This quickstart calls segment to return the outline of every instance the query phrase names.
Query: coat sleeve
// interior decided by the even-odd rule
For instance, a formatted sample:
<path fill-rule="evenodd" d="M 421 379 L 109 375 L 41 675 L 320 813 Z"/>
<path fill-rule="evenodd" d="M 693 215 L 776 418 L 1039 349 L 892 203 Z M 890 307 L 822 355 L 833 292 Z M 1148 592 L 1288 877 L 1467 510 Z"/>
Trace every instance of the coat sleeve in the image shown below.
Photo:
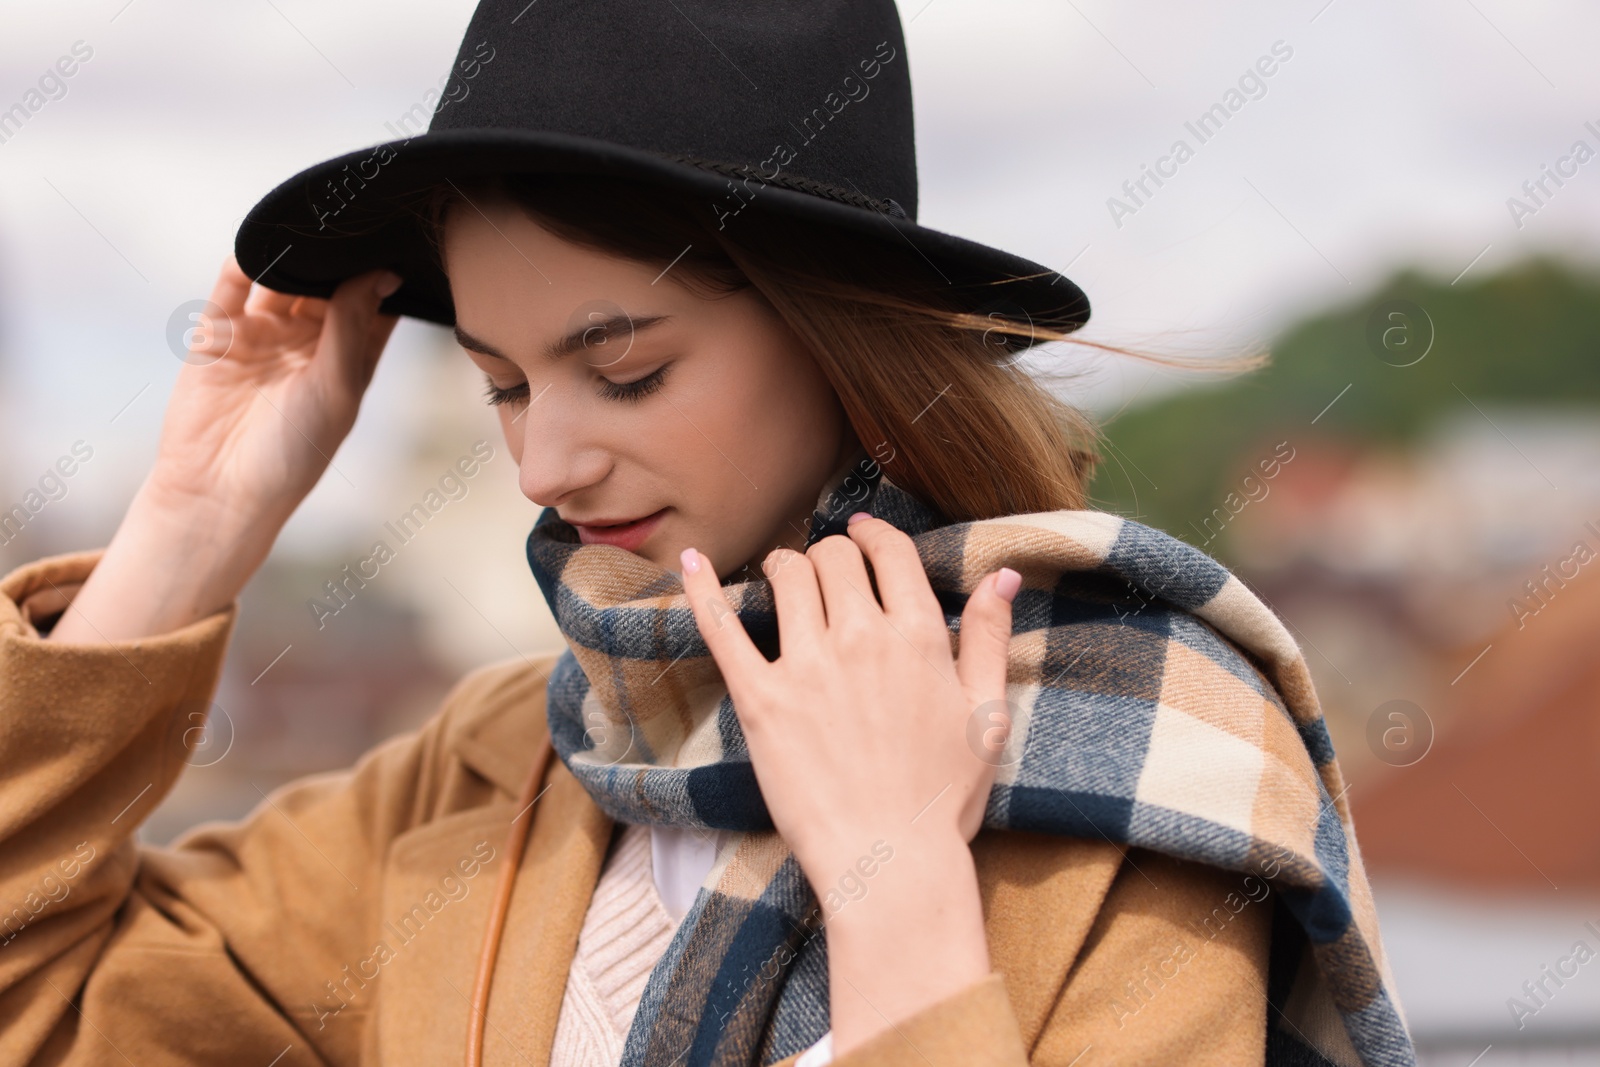
<path fill-rule="evenodd" d="M 1041 1033 L 1030 1050 L 1009 1000 L 1003 975 L 996 972 L 885 1030 L 830 1064 L 835 1067 L 1065 1067 L 1095 1063 L 1176 1063 L 1244 1067 L 1265 1062 L 1266 982 L 1272 907 L 1269 886 L 1261 880 L 1134 849 L 1126 854 Z"/>
<path fill-rule="evenodd" d="M 199 826 L 168 848 L 140 847 L 134 830 L 167 793 L 185 765 L 185 736 L 202 724 L 220 673 L 234 608 L 157 638 L 95 646 L 62 645 L 42 639 L 34 623 L 60 612 L 99 557 L 84 554 L 41 560 L 0 579 L 0 747 L 6 761 L 0 797 L 0 1064 L 163 1063 L 354 1064 L 359 1058 L 370 1005 L 356 1000 L 330 1020 L 328 983 L 347 981 L 345 968 L 370 948 L 387 845 L 396 835 L 426 819 L 449 784 L 437 780 L 446 715 L 369 752 L 353 769 L 301 779 L 271 793 L 240 823 Z M 476 778 L 462 789 L 494 789 Z"/>

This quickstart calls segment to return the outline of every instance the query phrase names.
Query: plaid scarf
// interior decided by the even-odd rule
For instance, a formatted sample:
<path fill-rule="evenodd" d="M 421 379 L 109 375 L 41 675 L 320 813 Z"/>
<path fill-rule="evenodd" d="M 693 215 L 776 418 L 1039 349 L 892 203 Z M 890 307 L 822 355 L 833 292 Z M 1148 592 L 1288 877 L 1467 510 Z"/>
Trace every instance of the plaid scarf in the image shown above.
<path fill-rule="evenodd" d="M 979 579 L 1006 564 L 1025 577 L 1014 603 L 1008 693 L 1013 719 L 983 826 L 1107 840 L 1274 881 L 1279 890 L 1269 967 L 1268 1064 L 1407 1065 L 1416 1061 L 1381 947 L 1372 896 L 1358 853 L 1339 771 L 1305 662 L 1282 622 L 1234 576 L 1203 552 L 1151 528 L 1105 512 L 1059 511 L 952 524 L 888 481 L 867 458 L 822 493 L 808 543 L 843 530 L 848 513 L 865 510 L 912 536 L 952 630 Z M 650 976 L 626 1041 L 622 1067 L 748 1067 L 773 1063 L 813 1045 L 830 1027 L 827 961 L 820 903 L 767 813 L 731 701 L 692 617 L 679 575 L 613 546 L 579 544 L 575 531 L 548 508 L 528 538 L 529 561 L 569 645 L 548 682 L 548 719 L 554 749 L 599 806 L 617 821 L 730 831 L 693 905 Z M 777 626 L 770 583 L 748 571 L 722 588 L 744 627 L 770 658 L 776 653 Z"/>

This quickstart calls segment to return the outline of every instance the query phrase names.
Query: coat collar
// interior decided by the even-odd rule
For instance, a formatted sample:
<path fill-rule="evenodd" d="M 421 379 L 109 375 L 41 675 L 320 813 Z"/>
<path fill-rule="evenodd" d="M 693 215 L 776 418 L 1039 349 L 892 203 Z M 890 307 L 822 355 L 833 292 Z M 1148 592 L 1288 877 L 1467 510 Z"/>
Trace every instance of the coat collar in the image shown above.
<path fill-rule="evenodd" d="M 505 662 L 486 668 L 466 680 L 457 694 L 455 720 L 446 731 L 445 743 L 463 764 L 512 797 L 518 796 L 529 772 L 529 761 L 540 740 L 548 735 L 545 707 L 545 694 L 548 678 L 560 654 L 554 653 Z"/>

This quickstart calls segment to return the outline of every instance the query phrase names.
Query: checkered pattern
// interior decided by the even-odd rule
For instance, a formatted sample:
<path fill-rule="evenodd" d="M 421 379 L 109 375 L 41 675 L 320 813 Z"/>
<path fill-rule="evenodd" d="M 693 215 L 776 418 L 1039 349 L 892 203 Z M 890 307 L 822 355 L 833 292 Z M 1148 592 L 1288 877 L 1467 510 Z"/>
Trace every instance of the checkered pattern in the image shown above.
<path fill-rule="evenodd" d="M 1136 522 L 1096 511 L 1060 511 L 951 524 L 891 483 L 867 460 L 848 483 L 825 492 L 813 521 L 813 539 L 837 530 L 849 511 L 866 510 L 911 534 L 953 631 L 967 597 L 983 576 L 1004 564 L 1020 572 L 1007 693 L 1014 719 L 985 817 L 985 826 L 1109 840 L 1272 880 L 1286 909 L 1275 931 L 1269 983 L 1269 1064 L 1405 1065 L 1416 1061 L 1382 951 L 1371 893 L 1357 850 L 1340 774 L 1304 659 L 1281 621 L 1226 568 L 1191 546 Z M 811 1045 L 829 1029 L 826 951 L 816 898 L 767 813 L 730 698 L 692 617 L 679 576 L 614 546 L 580 546 L 572 529 L 548 509 L 529 536 L 528 558 L 570 647 L 550 679 L 548 713 L 554 749 L 601 807 L 619 821 L 733 830 L 671 945 L 650 978 L 624 1050 L 623 1067 L 738 1067 L 772 1063 Z M 770 648 L 777 636 L 771 586 L 760 578 L 723 587 L 756 644 Z"/>

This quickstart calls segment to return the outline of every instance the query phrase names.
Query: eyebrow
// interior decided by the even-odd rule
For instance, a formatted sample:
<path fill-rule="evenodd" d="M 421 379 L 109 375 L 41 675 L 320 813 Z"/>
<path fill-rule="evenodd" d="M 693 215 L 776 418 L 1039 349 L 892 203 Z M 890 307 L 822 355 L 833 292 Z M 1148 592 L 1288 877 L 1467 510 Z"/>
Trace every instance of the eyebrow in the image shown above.
<path fill-rule="evenodd" d="M 597 343 L 593 339 L 597 331 L 605 340 L 614 335 L 625 335 L 630 331 L 637 333 L 670 320 L 672 315 L 630 316 L 625 313 L 619 313 L 574 330 L 559 340 L 545 346 L 543 353 L 547 360 L 554 362 Z M 462 347 L 494 358 L 512 362 L 509 357 L 493 345 L 476 337 L 457 324 L 453 329 L 455 339 Z"/>

